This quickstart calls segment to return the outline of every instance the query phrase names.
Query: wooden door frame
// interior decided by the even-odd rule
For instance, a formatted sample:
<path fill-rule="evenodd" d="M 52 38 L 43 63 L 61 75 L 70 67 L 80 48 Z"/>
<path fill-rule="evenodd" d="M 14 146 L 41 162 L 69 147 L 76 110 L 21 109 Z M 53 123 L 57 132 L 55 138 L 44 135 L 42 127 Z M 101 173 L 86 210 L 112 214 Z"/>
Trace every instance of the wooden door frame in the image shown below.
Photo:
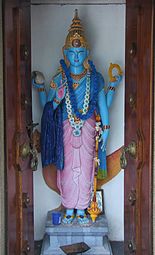
<path fill-rule="evenodd" d="M 30 136 L 32 119 L 31 94 L 31 40 L 30 11 L 30 0 L 9 0 L 3 2 L 3 28 L 4 33 L 3 37 L 4 75 L 4 107 L 5 143 L 5 176 L 6 204 L 5 206 L 7 235 L 5 240 L 6 244 L 6 250 L 10 255 L 19 254 L 34 254 L 33 211 L 33 173 L 31 167 L 31 156 L 32 147 L 31 140 L 32 136 Z M 21 148 L 24 148 L 24 145 L 30 147 L 27 147 L 29 151 L 24 158 L 21 153 Z"/>
<path fill-rule="evenodd" d="M 154 24 L 154 1 L 150 0 L 147 1 L 143 0 L 133 1 L 135 0 L 127 0 L 127 6 L 126 29 L 127 33 L 126 48 L 126 91 L 125 102 L 126 106 L 125 111 L 126 120 L 125 145 L 126 147 L 133 140 L 135 140 L 137 145 L 137 154 L 135 159 L 128 158 L 128 164 L 125 170 L 125 250 L 125 254 L 130 254 L 129 249 L 133 249 L 133 253 L 139 255 L 151 255 L 153 251 L 153 196 L 152 192 L 153 184 L 153 120 L 154 116 L 153 101 L 153 94 L 154 90 L 153 85 L 153 57 L 154 33 L 155 29 Z"/>
<path fill-rule="evenodd" d="M 0 161 L 0 253 L 1 255 L 6 254 L 5 251 L 5 221 L 4 217 L 5 213 L 5 192 L 4 175 L 5 171 L 4 162 L 4 107 L 3 102 L 4 98 L 3 93 L 3 41 L 2 22 L 2 1 L 0 0 L 0 142 L 1 146 Z"/>
<path fill-rule="evenodd" d="M 149 201 L 149 209 L 150 207 L 149 216 L 149 227 L 148 225 L 149 233 L 150 241 L 149 245 L 152 247 L 152 242 L 153 232 L 152 230 L 153 226 L 152 221 L 153 223 L 152 216 L 153 212 L 152 214 L 153 205 L 151 191 L 153 186 L 152 179 L 153 181 L 152 172 L 153 166 L 153 162 L 151 162 L 151 164 L 149 166 L 150 179 L 150 183 L 152 183 L 152 185 L 149 190 L 149 196 L 150 194 Z M 151 120 L 150 118 L 150 123 L 152 127 L 153 124 Z M 140 253 L 136 253 L 136 254 L 141 255 Z M 153 108 L 152 110 L 152 116 L 153 114 Z M 153 129 L 151 132 L 153 133 Z M 150 253 L 149 253 L 150 255 L 152 254 Z M 130 1 L 132 0 L 128 0 Z M 150 249 L 152 250 L 152 248 Z M 151 107 L 152 109 L 152 106 Z M 153 156 L 153 153 L 152 154 Z M 5 172 L 5 169 L 4 170 Z M 2 202 L 3 204 L 3 201 Z M 3 236 L 3 233 L 2 234 Z"/>

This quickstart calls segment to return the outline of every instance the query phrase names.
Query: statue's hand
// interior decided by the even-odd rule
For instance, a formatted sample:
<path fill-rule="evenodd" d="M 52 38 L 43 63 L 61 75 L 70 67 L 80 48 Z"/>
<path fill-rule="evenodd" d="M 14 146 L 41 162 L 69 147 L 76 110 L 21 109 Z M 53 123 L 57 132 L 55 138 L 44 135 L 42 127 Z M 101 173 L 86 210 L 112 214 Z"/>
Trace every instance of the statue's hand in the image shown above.
<path fill-rule="evenodd" d="M 106 149 L 107 141 L 109 133 L 109 129 L 105 129 L 102 134 L 102 139 L 101 144 L 102 142 L 101 147 L 102 151 L 105 151 Z"/>
<path fill-rule="evenodd" d="M 42 73 L 38 71 L 33 71 L 32 74 L 32 83 L 33 87 L 39 89 L 39 88 L 43 88 L 44 87 L 45 79 L 43 73 Z"/>
<path fill-rule="evenodd" d="M 116 75 L 115 77 L 116 81 L 110 82 L 110 86 L 111 86 L 116 88 L 122 80 L 123 75 L 122 77 L 122 75 Z"/>

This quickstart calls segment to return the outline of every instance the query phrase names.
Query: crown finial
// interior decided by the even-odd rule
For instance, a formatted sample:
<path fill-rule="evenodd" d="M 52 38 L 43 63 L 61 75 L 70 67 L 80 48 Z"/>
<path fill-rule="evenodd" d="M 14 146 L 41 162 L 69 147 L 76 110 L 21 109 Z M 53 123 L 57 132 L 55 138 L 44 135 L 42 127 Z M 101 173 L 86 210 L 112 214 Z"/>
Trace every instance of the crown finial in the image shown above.
<path fill-rule="evenodd" d="M 74 19 L 79 19 L 78 14 L 78 9 L 75 9 Z"/>

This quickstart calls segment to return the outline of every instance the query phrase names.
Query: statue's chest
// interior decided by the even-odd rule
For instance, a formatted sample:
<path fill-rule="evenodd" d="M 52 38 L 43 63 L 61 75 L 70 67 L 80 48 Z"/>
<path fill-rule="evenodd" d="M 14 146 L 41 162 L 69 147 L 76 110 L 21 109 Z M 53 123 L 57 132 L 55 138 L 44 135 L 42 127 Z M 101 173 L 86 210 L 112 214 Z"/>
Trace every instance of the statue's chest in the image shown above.
<path fill-rule="evenodd" d="M 93 91 L 93 85 L 91 81 L 90 80 L 90 84 L 89 87 L 87 83 L 86 82 L 86 78 L 85 80 L 80 83 L 81 82 L 73 82 L 73 93 L 74 93 L 76 98 L 78 102 L 78 103 L 84 100 L 84 99 L 86 95 L 89 96 L 90 100 L 91 99 Z"/>

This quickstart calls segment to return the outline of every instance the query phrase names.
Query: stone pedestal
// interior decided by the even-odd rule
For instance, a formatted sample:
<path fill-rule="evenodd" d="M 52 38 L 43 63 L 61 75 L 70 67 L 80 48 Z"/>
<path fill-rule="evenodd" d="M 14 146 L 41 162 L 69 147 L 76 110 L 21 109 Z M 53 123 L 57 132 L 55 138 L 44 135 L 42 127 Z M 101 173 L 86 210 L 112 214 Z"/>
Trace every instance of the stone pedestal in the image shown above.
<path fill-rule="evenodd" d="M 74 219 L 73 224 L 68 226 L 63 224 L 57 225 L 53 225 L 51 219 L 51 212 L 48 212 L 46 224 L 45 235 L 43 242 L 42 248 L 41 255 L 62 255 L 66 254 L 60 249 L 60 246 L 67 245 L 75 244 L 76 243 L 85 242 L 91 249 L 84 253 L 82 254 L 91 255 L 112 255 L 112 251 L 107 237 L 108 231 L 108 226 L 107 221 L 105 215 L 100 215 L 95 223 L 90 222 L 89 226 L 87 226 L 83 227 L 78 224 L 76 218 Z"/>

